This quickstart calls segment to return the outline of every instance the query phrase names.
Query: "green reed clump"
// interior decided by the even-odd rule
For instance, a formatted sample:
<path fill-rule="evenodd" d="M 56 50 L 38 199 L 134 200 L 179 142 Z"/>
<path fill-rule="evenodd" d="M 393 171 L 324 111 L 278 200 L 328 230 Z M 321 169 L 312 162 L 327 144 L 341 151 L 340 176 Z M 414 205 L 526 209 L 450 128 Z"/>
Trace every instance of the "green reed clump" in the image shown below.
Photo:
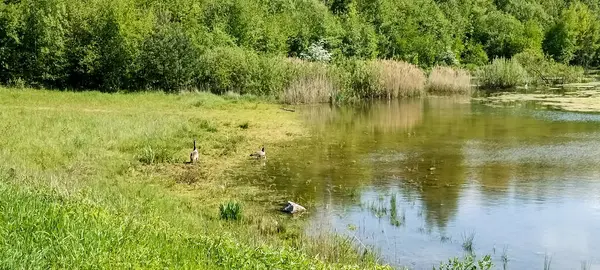
<path fill-rule="evenodd" d="M 155 146 L 147 145 L 143 147 L 138 155 L 138 160 L 142 163 L 147 165 L 151 164 L 164 163 L 173 162 L 173 156 L 170 150 L 163 146 Z"/>
<path fill-rule="evenodd" d="M 519 62 L 515 59 L 508 60 L 504 58 L 498 58 L 493 60 L 493 62 L 480 68 L 478 72 L 478 82 L 480 87 L 488 88 L 501 89 L 513 88 L 517 86 L 526 84 L 528 81 L 528 76 L 527 72 Z"/>
<path fill-rule="evenodd" d="M 228 220 L 241 220 L 242 218 L 242 208 L 240 203 L 233 201 L 229 202 L 225 204 L 220 204 L 219 209 L 221 219 Z"/>

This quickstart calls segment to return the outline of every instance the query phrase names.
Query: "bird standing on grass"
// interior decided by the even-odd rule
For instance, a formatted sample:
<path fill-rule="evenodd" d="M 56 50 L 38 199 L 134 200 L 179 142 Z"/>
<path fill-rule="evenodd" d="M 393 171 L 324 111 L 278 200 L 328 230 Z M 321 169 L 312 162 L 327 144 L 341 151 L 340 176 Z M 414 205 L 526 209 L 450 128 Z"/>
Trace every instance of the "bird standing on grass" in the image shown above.
<path fill-rule="evenodd" d="M 263 158 L 266 159 L 266 155 L 264 146 L 263 146 L 260 151 L 258 151 L 249 155 L 252 157 L 255 157 L 257 159 Z"/>
<path fill-rule="evenodd" d="M 193 150 L 190 154 L 190 163 L 194 163 L 198 161 L 199 155 L 198 151 L 196 147 L 196 141 L 194 138 L 194 146 Z"/>

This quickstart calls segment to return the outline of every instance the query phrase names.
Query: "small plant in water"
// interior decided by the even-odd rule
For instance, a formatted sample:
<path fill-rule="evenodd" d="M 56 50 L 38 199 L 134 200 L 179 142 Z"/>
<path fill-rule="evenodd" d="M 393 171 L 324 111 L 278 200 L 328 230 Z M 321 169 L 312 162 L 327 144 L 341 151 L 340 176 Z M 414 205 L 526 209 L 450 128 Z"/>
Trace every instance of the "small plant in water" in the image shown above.
<path fill-rule="evenodd" d="M 241 204 L 237 202 L 233 201 L 231 201 L 226 204 L 221 204 L 220 207 L 220 213 L 221 219 L 228 220 L 240 220 L 242 217 L 242 211 Z"/>
<path fill-rule="evenodd" d="M 394 193 L 391 197 L 390 204 L 390 223 L 394 226 L 399 226 L 404 222 L 405 218 L 404 212 L 401 213 L 401 216 L 398 216 L 398 213 L 396 200 L 396 196 Z"/>
<path fill-rule="evenodd" d="M 544 261 L 544 268 L 542 269 L 546 270 L 550 270 L 551 263 L 552 259 L 552 257 L 547 254 L 545 254 Z"/>
<path fill-rule="evenodd" d="M 444 243 L 451 242 L 452 240 L 452 238 L 450 236 L 442 235 L 440 237 L 440 242 Z"/>
<path fill-rule="evenodd" d="M 464 250 L 470 253 L 473 251 L 473 241 L 475 236 L 475 232 L 472 232 L 468 234 L 467 233 L 463 233 L 463 242 L 462 246 Z"/>
<path fill-rule="evenodd" d="M 376 204 L 375 202 L 371 202 L 368 208 L 372 214 L 374 214 L 377 218 L 381 218 L 386 215 L 388 210 L 382 203 Z"/>
<path fill-rule="evenodd" d="M 509 260 L 508 259 L 507 251 L 507 247 L 505 246 L 502 253 L 501 258 L 503 266 L 503 269 L 505 270 L 507 269 L 507 265 Z"/>
<path fill-rule="evenodd" d="M 581 264 L 581 270 L 586 270 L 591 269 L 591 263 L 584 261 L 582 261 Z"/>
<path fill-rule="evenodd" d="M 456 257 L 449 259 L 447 263 L 440 263 L 439 268 L 432 267 L 434 270 L 438 269 L 439 270 L 487 270 L 492 269 L 493 265 L 490 254 L 485 256 L 481 260 L 475 261 L 475 257 L 470 254 L 465 256 L 462 260 Z"/>

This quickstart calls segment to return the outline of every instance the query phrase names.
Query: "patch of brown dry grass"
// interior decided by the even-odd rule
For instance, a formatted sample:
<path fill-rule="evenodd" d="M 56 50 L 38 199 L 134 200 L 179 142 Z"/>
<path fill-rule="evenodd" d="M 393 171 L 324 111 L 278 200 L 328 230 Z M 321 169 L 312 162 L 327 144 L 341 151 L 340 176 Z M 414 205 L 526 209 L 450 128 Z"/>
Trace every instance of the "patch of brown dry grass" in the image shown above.
<path fill-rule="evenodd" d="M 391 98 L 419 96 L 424 93 L 426 79 L 425 73 L 417 66 L 406 62 L 389 60 L 376 60 L 369 63 L 374 70 L 374 74 L 377 78 L 379 92 L 377 96 Z"/>
<path fill-rule="evenodd" d="M 324 103 L 328 102 L 331 96 L 333 96 L 337 90 L 335 82 L 332 78 L 327 65 L 323 63 L 314 63 L 292 58 L 288 60 L 290 73 L 292 79 L 284 90 L 279 99 L 284 103 L 289 104 L 301 104 Z"/>
<path fill-rule="evenodd" d="M 471 94 L 471 77 L 470 73 L 466 70 L 450 67 L 438 66 L 434 68 L 429 76 L 427 87 L 428 92 L 443 94 Z"/>

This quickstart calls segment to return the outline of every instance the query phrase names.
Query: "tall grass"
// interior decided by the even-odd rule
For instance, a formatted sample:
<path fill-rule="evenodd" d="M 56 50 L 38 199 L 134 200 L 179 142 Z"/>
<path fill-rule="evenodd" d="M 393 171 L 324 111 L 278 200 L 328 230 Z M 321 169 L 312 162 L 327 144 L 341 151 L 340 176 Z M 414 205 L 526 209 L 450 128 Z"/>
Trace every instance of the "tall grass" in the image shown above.
<path fill-rule="evenodd" d="M 496 58 L 492 63 L 480 68 L 478 72 L 478 81 L 480 87 L 498 89 L 503 89 L 512 88 L 517 86 L 526 84 L 528 81 L 528 76 L 527 72 L 516 59 L 512 59 L 508 60 L 503 58 Z"/>
<path fill-rule="evenodd" d="M 383 60 L 375 60 L 370 63 L 377 84 L 376 86 L 377 92 L 374 96 L 391 99 L 392 98 L 418 96 L 422 95 L 424 92 L 426 80 L 425 72 L 418 67 L 412 64 L 403 61 Z"/>
<path fill-rule="evenodd" d="M 378 98 L 391 99 L 404 97 L 421 96 L 424 92 L 426 80 L 425 74 L 419 67 L 402 61 L 384 60 L 363 61 L 359 60 L 343 60 L 336 64 L 329 64 L 314 62 L 309 62 L 296 59 L 288 59 L 288 83 L 279 97 L 282 102 L 290 104 L 335 102 L 347 102 L 359 99 L 367 99 Z"/>
<path fill-rule="evenodd" d="M 466 70 L 456 68 L 441 66 L 436 66 L 429 75 L 427 87 L 428 92 L 443 94 L 471 94 L 471 77 L 470 73 Z"/>
<path fill-rule="evenodd" d="M 329 102 L 331 97 L 335 96 L 339 89 L 339 85 L 337 85 L 331 73 L 331 69 L 327 64 L 315 62 L 310 62 L 297 59 L 289 59 L 288 62 L 290 66 L 289 71 L 290 80 L 280 96 L 281 101 L 288 104 L 298 104 L 321 103 Z"/>
<path fill-rule="evenodd" d="M 13 269 L 47 269 L 51 268 L 68 269 L 84 269 L 89 268 L 102 269 L 135 268 L 226 269 L 291 268 L 300 269 L 325 267 L 322 262 L 308 258 L 299 252 L 287 247 L 254 247 L 235 240 L 230 234 L 220 231 L 214 235 L 196 234 L 175 230 L 168 224 L 155 217 L 133 216 L 126 213 L 108 211 L 102 207 L 88 202 L 82 198 L 62 196 L 49 189 L 35 189 L 19 187 L 0 179 L 0 206 L 3 217 L 0 221 L 0 238 L 0 268 Z"/>

